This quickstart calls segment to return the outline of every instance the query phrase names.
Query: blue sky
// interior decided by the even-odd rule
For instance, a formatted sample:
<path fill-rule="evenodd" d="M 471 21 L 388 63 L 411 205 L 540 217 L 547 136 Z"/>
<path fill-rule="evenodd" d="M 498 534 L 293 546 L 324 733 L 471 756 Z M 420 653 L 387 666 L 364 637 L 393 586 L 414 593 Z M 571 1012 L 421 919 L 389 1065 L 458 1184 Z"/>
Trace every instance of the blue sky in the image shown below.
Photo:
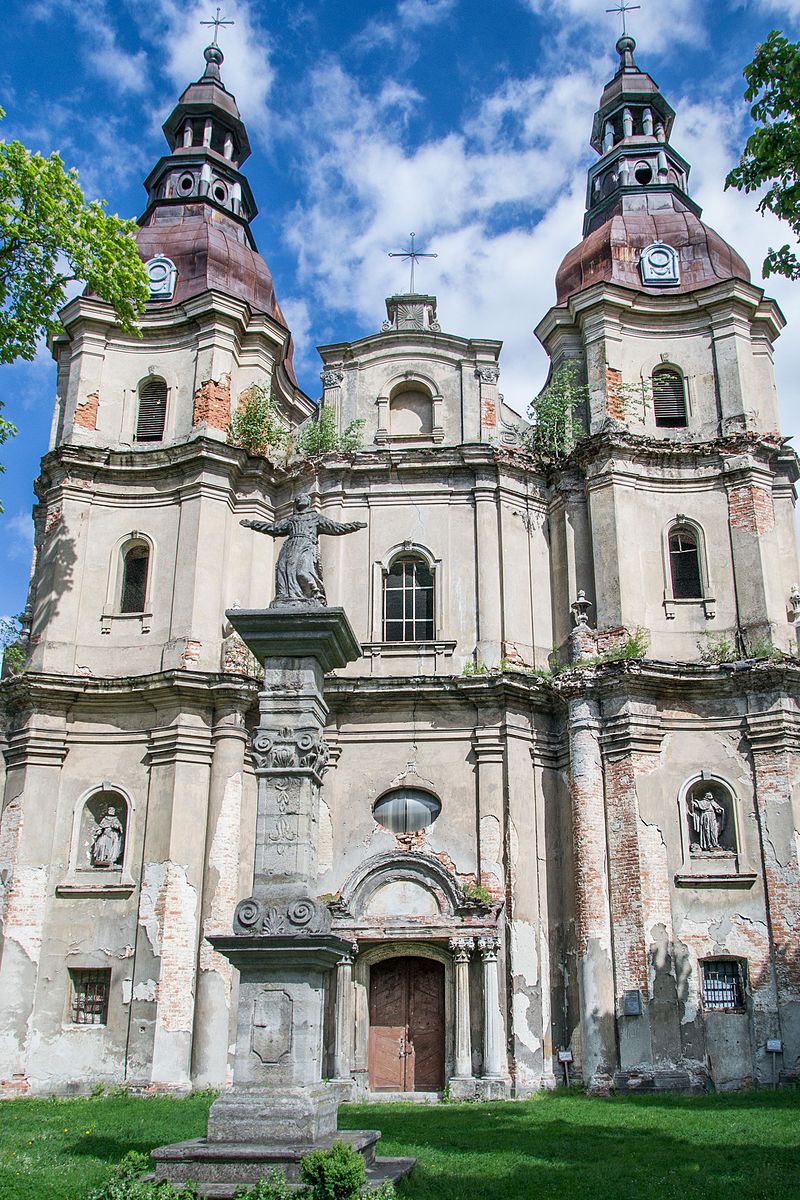
<path fill-rule="evenodd" d="M 261 211 L 253 229 L 295 337 L 299 382 L 314 399 L 320 394 L 317 344 L 359 337 L 381 325 L 384 297 L 406 286 L 406 269 L 386 253 L 405 244 L 410 230 L 440 255 L 419 268 L 418 286 L 438 294 L 441 325 L 458 335 L 503 338 L 501 391 L 520 412 L 545 381 L 546 358 L 530 332 L 554 301 L 553 277 L 563 255 L 580 239 L 591 119 L 603 85 L 615 70 L 619 18 L 605 14 L 612 0 L 233 0 L 222 8 L 237 24 L 222 32 L 223 80 L 237 97 L 254 149 L 246 170 Z M 6 6 L 0 100 L 7 113 L 0 132 L 46 154 L 54 149 L 79 170 L 86 195 L 106 199 L 111 210 L 133 218 L 145 207 L 142 181 L 165 147 L 160 126 L 185 85 L 201 73 L 208 33 L 198 22 L 212 15 L 217 1 L 35 0 Z M 691 189 L 707 220 L 745 256 L 758 283 L 765 249 L 790 239 L 777 223 L 755 215 L 755 199 L 722 190 L 749 129 L 740 70 L 772 27 L 800 39 L 800 0 L 643 0 L 628 25 L 638 41 L 637 62 L 656 78 L 678 114 L 672 144 L 692 163 Z M 0 394 L 21 434 L 2 448 L 0 543 L 7 564 L 0 574 L 0 614 L 18 612 L 24 604 L 30 562 L 32 486 L 50 431 L 55 372 L 45 347 L 35 362 L 0 370 Z M 800 283 L 768 282 L 790 323 L 775 352 L 785 433 L 800 432 L 794 388 L 800 375 Z"/>

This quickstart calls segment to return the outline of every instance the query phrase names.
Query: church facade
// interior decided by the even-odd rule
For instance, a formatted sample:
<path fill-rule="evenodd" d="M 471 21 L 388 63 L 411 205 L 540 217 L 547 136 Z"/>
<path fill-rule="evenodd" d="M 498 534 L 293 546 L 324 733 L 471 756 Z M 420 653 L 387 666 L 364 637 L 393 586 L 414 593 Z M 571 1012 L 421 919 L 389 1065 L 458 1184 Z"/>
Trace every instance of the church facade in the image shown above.
<path fill-rule="evenodd" d="M 556 304 L 537 325 L 556 379 L 570 363 L 580 376 L 570 453 L 534 453 L 499 391 L 500 342 L 444 332 L 432 295 L 391 296 L 382 328 L 356 341 L 321 347 L 323 406 L 339 431 L 363 421 L 362 449 L 272 461 L 229 442 L 230 419 L 253 385 L 267 387 L 283 426 L 294 431 L 318 416 L 292 374 L 292 340 L 249 228 L 257 207 L 243 172 L 250 144 L 215 47 L 164 125 L 169 150 L 150 173 L 138 240 L 152 283 L 140 340 L 121 334 L 106 303 L 84 294 L 64 308 L 52 442 L 39 477 L 26 674 L 5 681 L 0 848 L 0 1088 L 7 1095 L 88 1090 L 99 1082 L 149 1090 L 223 1087 L 230 1078 L 237 977 L 206 939 L 230 931 L 234 908 L 252 884 L 257 792 L 251 736 L 258 715 L 259 670 L 224 613 L 269 604 L 279 543 L 239 524 L 284 520 L 301 494 L 326 518 L 364 527 L 320 542 L 327 603 L 344 607 L 361 646 L 361 658 L 325 679 L 327 763 L 317 820 L 318 892 L 353 949 L 333 970 L 323 1043 L 327 1074 L 345 1096 L 417 1093 L 518 1097 L 575 1078 L 595 1090 L 732 1088 L 795 1078 L 800 1064 L 800 790 L 797 640 L 800 598 L 793 502 L 798 460 L 779 432 L 771 349 L 784 321 L 734 250 L 704 223 L 688 189 L 688 166 L 670 142 L 674 112 L 622 37 L 619 67 L 596 112 L 583 237 L 558 269 Z M 291 853 L 292 822 L 280 819 L 267 836 Z"/>

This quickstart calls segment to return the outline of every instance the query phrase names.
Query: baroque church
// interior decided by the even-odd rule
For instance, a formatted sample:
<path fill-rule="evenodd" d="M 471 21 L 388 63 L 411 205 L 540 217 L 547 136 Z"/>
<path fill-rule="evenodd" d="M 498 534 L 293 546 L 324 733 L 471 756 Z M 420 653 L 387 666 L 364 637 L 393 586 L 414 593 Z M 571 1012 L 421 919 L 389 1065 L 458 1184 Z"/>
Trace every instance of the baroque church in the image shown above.
<path fill-rule="evenodd" d="M 238 975 L 207 939 L 230 930 L 236 903 L 251 891 L 258 784 L 252 744 L 262 678 L 225 611 L 268 606 L 280 540 L 256 536 L 240 522 L 282 522 L 302 495 L 326 520 L 364 525 L 345 537 L 320 539 L 328 604 L 345 608 L 360 645 L 360 659 L 325 677 L 327 765 L 317 811 L 318 895 L 352 948 L 330 972 L 325 1027 L 314 1032 L 341 1098 L 412 1093 L 495 1099 L 581 1079 L 590 1090 L 726 1089 L 795 1078 L 800 1064 L 800 801 L 797 638 L 800 596 L 793 504 L 798 459 L 779 432 L 771 349 L 785 322 L 734 249 L 705 224 L 688 188 L 689 166 L 672 144 L 674 112 L 624 37 L 594 120 L 583 235 L 556 273 L 556 302 L 535 328 L 556 372 L 570 363 L 583 381 L 575 447 L 560 459 L 531 453 L 498 389 L 501 342 L 450 333 L 432 295 L 392 295 L 381 328 L 354 341 L 321 347 L 323 407 L 340 431 L 363 421 L 362 449 L 272 462 L 229 441 L 231 417 L 254 384 L 266 387 L 287 430 L 320 418 L 294 377 L 292 338 L 249 226 L 258 209 L 243 169 L 251 147 L 216 46 L 163 125 L 169 149 L 151 171 L 137 239 L 152 287 L 139 340 L 121 333 L 109 305 L 86 293 L 68 303 L 52 348 L 59 369 L 51 445 L 40 467 L 25 676 L 6 680 L 0 775 L 0 1091 L 11 1094 L 87 1091 L 99 1083 L 147 1091 L 226 1086 L 231 1070 Z M 264 835 L 291 854 L 292 825 L 281 819 Z"/>

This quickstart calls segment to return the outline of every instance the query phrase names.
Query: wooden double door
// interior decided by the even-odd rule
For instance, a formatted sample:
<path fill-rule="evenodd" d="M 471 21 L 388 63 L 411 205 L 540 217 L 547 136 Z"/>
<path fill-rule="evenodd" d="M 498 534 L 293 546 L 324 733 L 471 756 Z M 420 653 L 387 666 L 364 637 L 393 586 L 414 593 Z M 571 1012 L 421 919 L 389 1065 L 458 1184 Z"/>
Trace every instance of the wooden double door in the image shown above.
<path fill-rule="evenodd" d="M 376 1091 L 438 1091 L 444 1087 L 444 1036 L 445 1032 L 444 965 L 430 959 L 414 957 L 395 957 L 376 964 L 371 968 L 369 994 L 369 1069 L 370 1089 Z"/>

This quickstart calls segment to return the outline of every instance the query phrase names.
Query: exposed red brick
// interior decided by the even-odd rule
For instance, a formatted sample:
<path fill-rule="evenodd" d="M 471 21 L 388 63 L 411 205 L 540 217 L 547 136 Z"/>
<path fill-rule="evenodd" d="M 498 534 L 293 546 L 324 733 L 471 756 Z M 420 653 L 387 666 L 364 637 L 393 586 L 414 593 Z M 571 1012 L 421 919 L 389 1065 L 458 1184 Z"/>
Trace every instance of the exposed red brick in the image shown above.
<path fill-rule="evenodd" d="M 485 396 L 482 400 L 482 423 L 484 427 L 496 427 L 497 422 L 496 413 L 496 405 L 494 399 Z"/>
<path fill-rule="evenodd" d="M 181 662 L 182 666 L 187 667 L 194 665 L 199 661 L 202 647 L 202 643 L 194 640 L 189 640 L 181 656 Z"/>
<path fill-rule="evenodd" d="M 619 759 L 607 760 L 605 772 L 609 860 L 613 865 L 609 878 L 616 969 L 617 991 L 640 988 L 644 996 L 648 994 L 648 949 L 644 930 L 643 909 L 643 865 L 639 850 L 638 827 L 638 807 L 635 783 L 637 773 L 650 767 L 651 763 L 640 755 L 629 755 Z"/>
<path fill-rule="evenodd" d="M 48 537 L 61 521 L 62 515 L 62 507 L 59 505 L 52 507 L 47 511 L 44 524 L 43 535 L 44 538 Z"/>
<path fill-rule="evenodd" d="M 606 407 L 609 415 L 619 420 L 624 418 L 625 403 L 620 390 L 622 382 L 622 372 L 607 366 L 606 371 Z"/>
<path fill-rule="evenodd" d="M 97 417 L 99 405 L 99 393 L 95 392 L 88 395 L 85 401 L 76 407 L 74 422 L 75 424 L 90 430 L 96 430 L 97 426 Z"/>
<path fill-rule="evenodd" d="M 618 649 L 627 641 L 630 636 L 630 631 L 624 626 L 598 631 L 597 638 L 597 654 L 604 655 L 610 653 Z"/>
<path fill-rule="evenodd" d="M 761 825 L 765 880 L 769 900 L 778 990 L 786 997 L 800 998 L 800 950 L 798 946 L 798 931 L 800 927 L 800 863 L 798 859 L 796 838 L 782 838 L 780 832 L 786 820 L 785 814 L 792 812 L 792 783 L 787 752 L 782 750 L 760 750 L 753 754 L 758 805 L 758 818 Z"/>
<path fill-rule="evenodd" d="M 230 373 L 221 377 L 219 381 L 213 380 L 204 381 L 195 393 L 193 405 L 193 427 L 205 423 L 216 429 L 227 432 L 231 419 L 231 382 Z"/>
<path fill-rule="evenodd" d="M 755 536 L 766 534 L 774 528 L 774 511 L 771 493 L 762 488 L 751 485 L 744 485 L 732 489 L 729 496 L 729 511 L 731 527 L 744 530 Z"/>

